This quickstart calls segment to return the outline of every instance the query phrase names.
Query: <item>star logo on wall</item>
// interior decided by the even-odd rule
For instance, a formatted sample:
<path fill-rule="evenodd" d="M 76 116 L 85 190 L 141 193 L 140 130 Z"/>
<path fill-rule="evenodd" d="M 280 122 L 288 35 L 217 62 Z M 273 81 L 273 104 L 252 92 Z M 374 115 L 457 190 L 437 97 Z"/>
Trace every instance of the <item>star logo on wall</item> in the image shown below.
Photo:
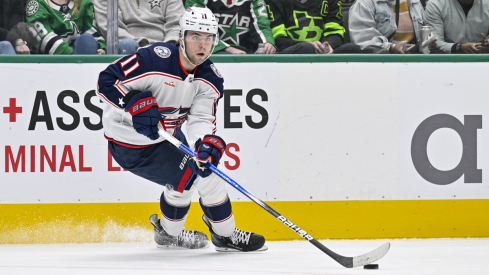
<path fill-rule="evenodd" d="M 239 27 L 237 24 L 238 18 L 238 14 L 236 14 L 231 21 L 229 25 L 225 25 L 219 24 L 219 28 L 222 31 L 221 40 L 227 43 L 238 45 L 240 45 L 240 38 L 239 36 L 249 31 L 249 29 L 245 27 Z"/>
<path fill-rule="evenodd" d="M 150 2 L 149 0 L 151 10 L 156 7 L 160 7 L 161 9 L 160 3 L 164 0 L 151 0 Z"/>

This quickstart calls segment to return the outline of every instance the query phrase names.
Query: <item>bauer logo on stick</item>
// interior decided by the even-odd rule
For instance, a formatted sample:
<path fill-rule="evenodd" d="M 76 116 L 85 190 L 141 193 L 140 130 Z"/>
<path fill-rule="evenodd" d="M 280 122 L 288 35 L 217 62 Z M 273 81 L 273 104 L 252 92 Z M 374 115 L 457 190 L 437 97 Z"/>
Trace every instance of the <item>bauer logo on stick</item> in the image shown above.
<path fill-rule="evenodd" d="M 278 219 L 283 223 L 300 235 L 302 237 L 309 241 L 313 239 L 307 232 L 303 230 L 299 227 L 290 221 L 286 218 L 282 216 L 280 216 L 276 218 Z"/>

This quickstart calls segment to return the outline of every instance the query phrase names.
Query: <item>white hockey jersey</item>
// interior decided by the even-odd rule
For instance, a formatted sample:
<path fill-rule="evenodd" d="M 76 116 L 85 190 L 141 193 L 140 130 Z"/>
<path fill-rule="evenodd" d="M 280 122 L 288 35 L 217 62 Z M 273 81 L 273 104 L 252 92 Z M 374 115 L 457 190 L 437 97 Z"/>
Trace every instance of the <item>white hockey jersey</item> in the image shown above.
<path fill-rule="evenodd" d="M 216 130 L 216 114 L 218 102 L 223 95 L 223 78 L 212 62 L 208 60 L 195 68 L 193 74 L 188 74 L 183 68 L 179 60 L 178 47 L 172 44 L 158 43 L 151 46 L 139 49 L 136 54 L 123 57 L 110 65 L 100 73 L 97 88 L 97 95 L 107 104 L 104 110 L 102 120 L 104 131 L 106 138 L 121 145 L 138 148 L 165 141 L 162 137 L 154 141 L 136 132 L 132 125 L 132 117 L 124 108 L 123 97 L 132 90 L 151 91 L 159 106 L 159 110 L 164 121 L 167 131 L 175 136 L 175 128 L 179 127 L 186 121 L 187 140 L 192 150 L 197 139 L 202 138 L 207 134 L 214 134 Z"/>

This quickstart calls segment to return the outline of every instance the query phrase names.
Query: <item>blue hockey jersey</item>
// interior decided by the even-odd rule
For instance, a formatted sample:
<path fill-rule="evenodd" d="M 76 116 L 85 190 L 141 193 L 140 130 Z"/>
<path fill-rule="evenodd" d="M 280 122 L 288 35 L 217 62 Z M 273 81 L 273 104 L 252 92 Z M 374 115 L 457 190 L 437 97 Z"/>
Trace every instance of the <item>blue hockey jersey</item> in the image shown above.
<path fill-rule="evenodd" d="M 180 63 L 178 47 L 172 44 L 162 43 L 157 43 L 148 47 L 140 48 L 136 54 L 123 57 L 110 65 L 100 73 L 97 88 L 97 94 L 103 101 L 107 103 L 103 113 L 102 122 L 106 138 L 119 144 L 135 148 L 147 146 L 164 141 L 162 137 L 154 141 L 136 132 L 133 127 L 131 115 L 125 111 L 123 99 L 126 94 L 132 90 L 151 91 L 159 106 L 159 110 L 169 133 L 175 135 L 175 128 L 179 127 L 186 121 L 187 140 L 192 150 L 196 140 L 207 134 L 214 134 L 216 130 L 216 114 L 218 102 L 223 95 L 223 78 L 212 62 L 208 59 L 202 64 L 196 67 L 192 74 L 187 73 Z"/>

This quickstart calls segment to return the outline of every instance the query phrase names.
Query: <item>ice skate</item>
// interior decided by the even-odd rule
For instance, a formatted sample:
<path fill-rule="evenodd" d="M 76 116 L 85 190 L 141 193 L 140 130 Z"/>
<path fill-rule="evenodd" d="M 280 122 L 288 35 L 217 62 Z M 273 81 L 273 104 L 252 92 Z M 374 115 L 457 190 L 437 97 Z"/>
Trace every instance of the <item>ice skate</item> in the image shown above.
<path fill-rule="evenodd" d="M 171 236 L 165 231 L 161 225 L 157 214 L 150 215 L 150 221 L 154 228 L 155 235 L 154 239 L 159 247 L 170 248 L 179 248 L 196 249 L 205 248 L 209 246 L 208 237 L 204 233 L 197 231 L 191 231 L 183 229 L 181 233 L 177 236 Z"/>
<path fill-rule="evenodd" d="M 236 228 L 233 233 L 230 237 L 225 237 L 218 235 L 212 230 L 211 225 L 207 218 L 206 218 L 204 214 L 203 219 L 207 226 L 208 226 L 211 233 L 211 241 L 215 247 L 216 251 L 223 252 L 243 252 L 264 251 L 268 249 L 265 245 L 265 238 L 261 235 L 255 233 L 243 231 Z"/>

